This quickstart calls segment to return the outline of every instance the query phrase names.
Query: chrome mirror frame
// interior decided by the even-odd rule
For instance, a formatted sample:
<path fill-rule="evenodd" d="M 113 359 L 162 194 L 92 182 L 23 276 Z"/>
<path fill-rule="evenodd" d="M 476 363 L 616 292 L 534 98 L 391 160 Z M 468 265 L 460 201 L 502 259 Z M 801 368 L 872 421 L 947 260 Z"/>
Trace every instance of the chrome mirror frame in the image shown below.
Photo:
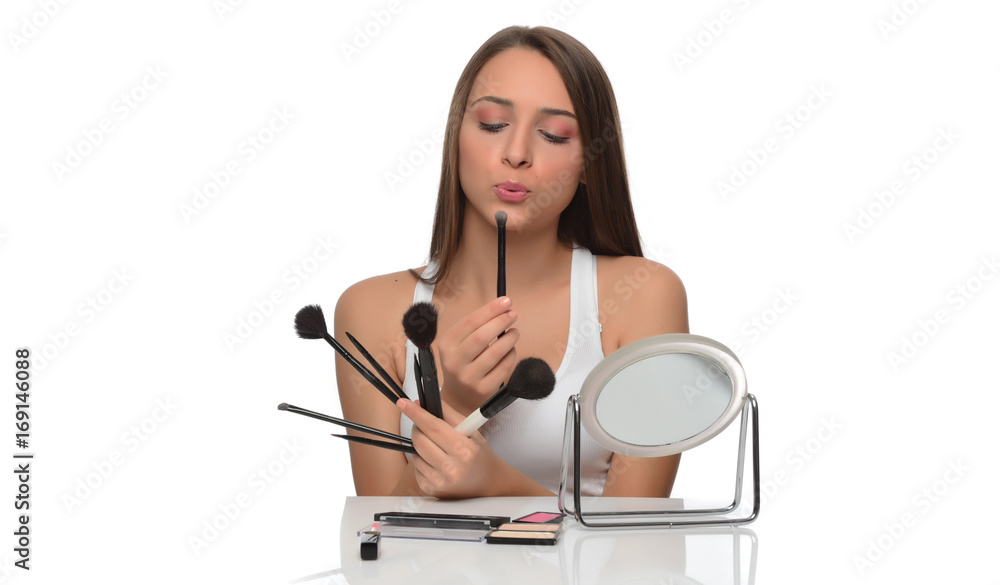
<path fill-rule="evenodd" d="M 747 392 L 745 373 L 736 355 L 728 348 L 712 339 L 691 334 L 665 334 L 644 339 L 625 346 L 605 357 L 586 378 L 579 394 L 570 397 L 567 404 L 558 504 L 560 511 L 573 516 L 582 526 L 615 528 L 638 527 L 733 526 L 751 523 L 758 517 L 760 504 L 759 474 L 759 433 L 757 398 Z M 729 506 L 710 508 L 601 512 L 585 512 L 582 507 L 581 484 L 581 423 L 595 440 L 613 452 L 642 457 L 664 456 L 682 452 L 710 440 L 731 424 L 737 414 L 742 414 L 734 496 Z M 691 354 L 705 359 L 729 376 L 733 388 L 731 400 L 721 416 L 709 426 L 692 436 L 670 444 L 653 446 L 632 444 L 613 437 L 602 428 L 596 416 L 597 399 L 604 388 L 618 373 L 632 364 L 651 357 L 671 353 Z M 745 460 L 749 430 L 750 436 L 752 495 L 749 512 L 740 517 L 739 512 L 743 498 Z M 573 478 L 572 507 L 568 502 L 569 475 L 572 468 Z"/>

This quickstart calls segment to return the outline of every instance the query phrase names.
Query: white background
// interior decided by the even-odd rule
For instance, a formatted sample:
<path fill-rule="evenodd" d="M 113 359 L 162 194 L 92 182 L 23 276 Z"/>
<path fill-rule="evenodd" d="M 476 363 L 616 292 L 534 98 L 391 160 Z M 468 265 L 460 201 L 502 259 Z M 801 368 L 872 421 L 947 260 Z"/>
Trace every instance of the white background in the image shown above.
<path fill-rule="evenodd" d="M 995 420 L 1000 288 L 997 183 L 1000 52 L 996 3 L 899 0 L 699 2 L 401 2 L 393 15 L 388 2 L 232 2 L 109 2 L 4 1 L 0 58 L 0 358 L 6 391 L 1 418 L 9 458 L 14 452 L 14 349 L 30 345 L 36 357 L 31 400 L 31 572 L 14 567 L 16 475 L 0 475 L 2 582 L 281 582 L 338 566 L 336 519 L 344 496 L 353 494 L 345 445 L 327 436 L 335 428 L 274 409 L 282 401 L 337 414 L 333 351 L 295 338 L 291 317 L 304 304 L 321 303 L 329 316 L 342 289 L 368 276 L 424 263 L 441 159 L 439 137 L 456 78 L 476 47 L 504 25 L 553 25 L 577 37 L 599 57 L 613 81 L 623 121 L 633 197 L 647 255 L 672 267 L 687 284 L 692 331 L 737 347 L 761 406 L 765 501 L 758 578 L 766 582 L 995 582 L 995 542 L 972 534 L 998 521 Z M 719 473 L 695 452 L 684 459 L 676 494 L 694 495 Z M 199 549 L 191 541 L 234 506 L 239 515 Z M 727 194 L 719 190 L 742 165 L 746 180 Z M 250 137 L 269 141 L 248 161 Z M 877 198 L 898 180 L 898 194 Z M 906 530 L 889 530 L 908 513 Z M 386 173 L 408 174 L 390 186 Z"/>

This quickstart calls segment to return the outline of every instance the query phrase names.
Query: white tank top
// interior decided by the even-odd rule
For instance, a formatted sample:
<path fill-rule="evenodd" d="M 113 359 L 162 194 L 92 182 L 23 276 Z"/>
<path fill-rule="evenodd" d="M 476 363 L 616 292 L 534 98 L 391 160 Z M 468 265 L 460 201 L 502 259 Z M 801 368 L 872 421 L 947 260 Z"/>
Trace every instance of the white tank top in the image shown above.
<path fill-rule="evenodd" d="M 567 398 L 579 392 L 585 378 L 604 356 L 601 340 L 596 273 L 596 257 L 587 249 L 578 246 L 572 253 L 570 324 L 565 355 L 555 373 L 556 383 L 553 393 L 545 399 L 534 401 L 520 400 L 516 401 L 487 422 L 480 430 L 498 456 L 544 487 L 554 492 L 558 491 Z M 581 441 L 581 493 L 586 496 L 602 496 L 612 453 L 599 445 L 583 431 Z M 417 398 L 412 364 L 417 348 L 407 340 L 406 371 L 403 388 L 410 399 Z M 414 302 L 432 300 L 434 287 L 418 281 L 414 294 Z M 401 434 L 410 437 L 412 422 L 403 415 L 401 419 Z M 432 262 L 424 273 L 431 275 L 436 268 Z"/>

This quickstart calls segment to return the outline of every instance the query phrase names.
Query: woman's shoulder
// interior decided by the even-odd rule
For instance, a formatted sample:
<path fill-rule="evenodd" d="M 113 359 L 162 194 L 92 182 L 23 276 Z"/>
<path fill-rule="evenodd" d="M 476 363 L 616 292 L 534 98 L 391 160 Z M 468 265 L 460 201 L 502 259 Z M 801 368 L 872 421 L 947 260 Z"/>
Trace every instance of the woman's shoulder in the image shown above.
<path fill-rule="evenodd" d="M 633 256 L 610 256 L 596 255 L 599 284 L 610 286 L 624 294 L 628 289 L 637 292 L 647 284 L 651 288 L 668 292 L 683 292 L 683 284 L 680 278 L 672 269 L 665 265 L 648 258 Z"/>
<path fill-rule="evenodd" d="M 335 337 L 346 343 L 345 334 L 349 332 L 365 345 L 382 365 L 394 372 L 398 380 L 402 380 L 405 374 L 406 363 L 405 348 L 406 338 L 401 324 L 403 316 L 412 303 L 417 277 L 407 270 L 367 278 L 348 287 L 341 295 L 336 305 L 334 320 Z"/>
<path fill-rule="evenodd" d="M 345 289 L 340 299 L 354 302 L 362 302 L 368 299 L 383 299 L 403 294 L 413 295 L 413 288 L 417 283 L 417 276 L 422 272 L 423 268 L 403 270 L 366 278 L 355 283 Z"/>
<path fill-rule="evenodd" d="M 598 303 L 603 330 L 614 339 L 614 348 L 648 336 L 667 333 L 688 331 L 687 300 L 685 288 L 679 276 L 668 266 L 647 258 L 631 256 L 603 256 L 597 255 Z"/>
<path fill-rule="evenodd" d="M 361 310 L 368 308 L 380 308 L 380 314 L 389 308 L 403 304 L 409 305 L 412 301 L 415 286 L 418 282 L 417 275 L 421 273 L 423 268 L 413 270 L 404 270 L 370 277 L 350 285 L 342 294 L 337 304 L 337 312 Z"/>

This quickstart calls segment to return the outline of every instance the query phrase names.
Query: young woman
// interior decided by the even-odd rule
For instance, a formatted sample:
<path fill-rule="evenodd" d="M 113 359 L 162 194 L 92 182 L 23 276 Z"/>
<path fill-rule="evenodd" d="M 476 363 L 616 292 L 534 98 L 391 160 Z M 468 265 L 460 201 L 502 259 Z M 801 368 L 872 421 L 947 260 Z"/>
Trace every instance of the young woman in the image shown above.
<path fill-rule="evenodd" d="M 618 112 L 610 82 L 596 58 L 572 36 L 549 28 L 510 27 L 495 34 L 474 54 L 457 83 L 447 123 L 442 170 L 428 266 L 363 280 L 344 291 L 335 312 L 335 336 L 343 341 L 347 330 L 378 354 L 379 360 L 413 398 L 415 394 L 412 364 L 415 347 L 406 340 L 400 318 L 415 300 L 431 300 L 440 312 L 434 346 L 446 419 L 437 419 L 411 401 L 401 399 L 395 407 L 339 359 L 336 377 L 345 418 L 412 437 L 417 456 L 351 443 L 350 449 L 354 481 L 358 495 L 424 495 L 442 498 L 548 495 L 557 490 L 566 401 L 600 359 L 622 346 L 645 337 L 688 330 L 685 292 L 679 278 L 668 268 L 643 258 L 628 188 Z M 617 496 L 668 496 L 675 477 L 680 456 L 645 459 L 612 454 L 590 440 L 584 442 L 583 494 Z M 557 381 L 553 395 L 540 401 L 516 401 L 471 437 L 463 437 L 452 428 L 490 397 L 509 376 L 518 360 L 531 356 L 542 358 L 553 368 Z M 496 299 L 496 214 L 498 209 L 507 212 L 507 297 Z"/>

